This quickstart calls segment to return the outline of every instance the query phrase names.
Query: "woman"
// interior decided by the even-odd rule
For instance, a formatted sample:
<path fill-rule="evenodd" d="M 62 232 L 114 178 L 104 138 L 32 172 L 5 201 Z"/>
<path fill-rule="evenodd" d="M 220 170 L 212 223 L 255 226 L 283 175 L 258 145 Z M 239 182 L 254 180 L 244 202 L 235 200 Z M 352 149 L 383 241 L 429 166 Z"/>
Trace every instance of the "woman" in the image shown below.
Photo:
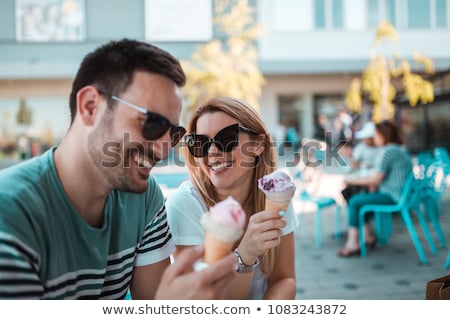
<path fill-rule="evenodd" d="M 368 204 L 394 204 L 400 199 L 403 186 L 408 176 L 412 170 L 411 158 L 407 150 L 401 146 L 402 142 L 398 128 L 395 123 L 387 120 L 377 124 L 376 123 L 374 139 L 375 145 L 382 147 L 377 158 L 373 172 L 370 176 L 364 177 L 352 177 L 345 179 L 346 185 L 367 187 L 370 192 L 363 194 L 357 194 L 351 197 L 348 204 L 349 227 L 347 240 L 344 248 L 338 251 L 338 255 L 342 257 L 349 257 L 360 254 L 358 225 L 359 227 L 359 211 L 362 206 Z M 373 230 L 366 221 L 364 234 L 367 245 L 373 248 L 376 244 L 376 238 Z"/>
<path fill-rule="evenodd" d="M 185 182 L 176 190 L 169 195 L 166 205 L 169 223 L 176 245 L 175 259 L 181 251 L 191 246 L 202 244 L 204 235 L 200 222 L 200 216 L 216 203 L 230 196 L 239 202 L 247 214 L 246 228 L 243 237 L 235 244 L 236 252 L 240 259 L 241 267 L 225 298 L 232 299 L 295 299 L 296 290 L 294 256 L 294 238 L 293 233 L 295 221 L 291 204 L 286 214 L 264 210 L 265 196 L 258 188 L 258 179 L 276 169 L 276 154 L 270 136 L 261 119 L 254 109 L 241 100 L 225 97 L 212 99 L 195 111 L 188 124 L 188 134 L 185 138 L 186 143 L 185 156 L 191 179 Z"/>

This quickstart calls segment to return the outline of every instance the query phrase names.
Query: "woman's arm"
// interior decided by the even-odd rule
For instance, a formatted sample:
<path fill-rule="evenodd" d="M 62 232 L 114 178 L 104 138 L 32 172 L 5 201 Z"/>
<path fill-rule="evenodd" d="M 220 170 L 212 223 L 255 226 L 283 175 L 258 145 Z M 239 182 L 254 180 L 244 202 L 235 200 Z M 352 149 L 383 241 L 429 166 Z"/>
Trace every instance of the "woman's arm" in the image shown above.
<path fill-rule="evenodd" d="M 284 300 L 291 299 L 295 299 L 296 291 L 295 261 L 294 233 L 289 233 L 281 238 L 281 241 L 279 249 L 279 253 L 273 271 L 268 278 L 268 289 L 264 295 L 264 299 L 279 299 Z"/>
<path fill-rule="evenodd" d="M 344 183 L 348 185 L 362 186 L 367 187 L 370 189 L 377 189 L 379 185 L 384 178 L 384 174 L 380 172 L 375 172 L 375 173 L 369 176 L 365 177 L 348 177 L 344 179 Z"/>

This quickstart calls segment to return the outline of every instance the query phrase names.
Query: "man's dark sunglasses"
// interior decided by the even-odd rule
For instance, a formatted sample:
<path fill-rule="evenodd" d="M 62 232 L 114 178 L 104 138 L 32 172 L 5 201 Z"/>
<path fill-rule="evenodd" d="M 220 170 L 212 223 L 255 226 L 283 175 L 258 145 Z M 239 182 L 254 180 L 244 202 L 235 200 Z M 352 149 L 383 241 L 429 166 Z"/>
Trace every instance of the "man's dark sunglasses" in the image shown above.
<path fill-rule="evenodd" d="M 115 96 L 112 96 L 112 99 L 136 110 L 144 114 L 147 116 L 143 125 L 142 130 L 142 134 L 145 139 L 150 140 L 156 140 L 161 137 L 170 129 L 171 145 L 173 147 L 177 144 L 184 135 L 186 133 L 186 129 L 180 126 L 175 125 L 171 124 L 169 120 L 165 117 L 157 113 L 151 112 L 144 108 L 124 100 Z"/>
<path fill-rule="evenodd" d="M 208 136 L 204 135 L 190 134 L 185 136 L 185 141 L 191 154 L 195 157 L 203 157 L 207 156 L 210 146 L 214 143 L 221 152 L 230 152 L 236 148 L 239 142 L 239 132 L 243 132 L 252 135 L 259 135 L 250 129 L 249 129 L 238 124 L 234 124 L 220 130 L 213 138 L 209 138 Z"/>

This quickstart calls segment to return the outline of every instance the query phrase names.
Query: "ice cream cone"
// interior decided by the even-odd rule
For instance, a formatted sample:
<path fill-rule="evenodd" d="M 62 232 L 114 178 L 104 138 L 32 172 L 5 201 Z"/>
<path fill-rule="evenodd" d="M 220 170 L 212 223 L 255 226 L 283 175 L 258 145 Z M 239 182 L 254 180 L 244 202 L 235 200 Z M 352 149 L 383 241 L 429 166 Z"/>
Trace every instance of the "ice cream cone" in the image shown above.
<path fill-rule="evenodd" d="M 265 205 L 265 209 L 271 211 L 286 211 L 293 196 L 294 196 L 296 188 L 294 183 L 292 183 L 290 177 L 282 171 L 278 170 L 259 179 L 259 187 L 264 193 L 266 197 Z"/>
<path fill-rule="evenodd" d="M 205 240 L 204 251 L 203 261 L 209 264 L 219 260 L 231 252 L 233 247 L 233 243 L 225 242 L 219 239 L 212 233 L 206 232 L 204 240 Z"/>
<path fill-rule="evenodd" d="M 290 201 L 289 201 L 285 203 L 281 203 L 273 202 L 268 199 L 266 199 L 265 204 L 265 210 L 278 212 L 279 211 L 286 211 L 289 205 Z"/>
<path fill-rule="evenodd" d="M 281 192 L 275 192 L 266 194 L 265 209 L 271 211 L 286 211 L 295 192 L 295 190 L 289 190 L 291 191 Z"/>
<path fill-rule="evenodd" d="M 203 214 L 200 221 L 205 231 L 204 244 L 204 253 L 203 262 L 210 264 L 222 258 L 231 252 L 236 241 L 241 237 L 246 219 L 246 215 L 238 202 L 231 197 L 229 197 L 210 208 L 209 212 Z"/>

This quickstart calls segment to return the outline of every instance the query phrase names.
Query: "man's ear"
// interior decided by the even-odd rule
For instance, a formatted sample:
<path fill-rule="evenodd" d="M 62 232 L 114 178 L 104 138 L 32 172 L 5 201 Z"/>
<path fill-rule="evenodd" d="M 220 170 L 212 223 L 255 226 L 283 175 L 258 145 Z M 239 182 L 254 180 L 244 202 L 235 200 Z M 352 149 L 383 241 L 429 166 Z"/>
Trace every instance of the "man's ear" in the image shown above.
<path fill-rule="evenodd" d="M 86 126 L 92 126 L 95 122 L 95 118 L 99 112 L 99 105 L 101 101 L 101 95 L 95 87 L 91 86 L 86 86 L 79 90 L 77 94 L 77 113 L 81 120 Z"/>

